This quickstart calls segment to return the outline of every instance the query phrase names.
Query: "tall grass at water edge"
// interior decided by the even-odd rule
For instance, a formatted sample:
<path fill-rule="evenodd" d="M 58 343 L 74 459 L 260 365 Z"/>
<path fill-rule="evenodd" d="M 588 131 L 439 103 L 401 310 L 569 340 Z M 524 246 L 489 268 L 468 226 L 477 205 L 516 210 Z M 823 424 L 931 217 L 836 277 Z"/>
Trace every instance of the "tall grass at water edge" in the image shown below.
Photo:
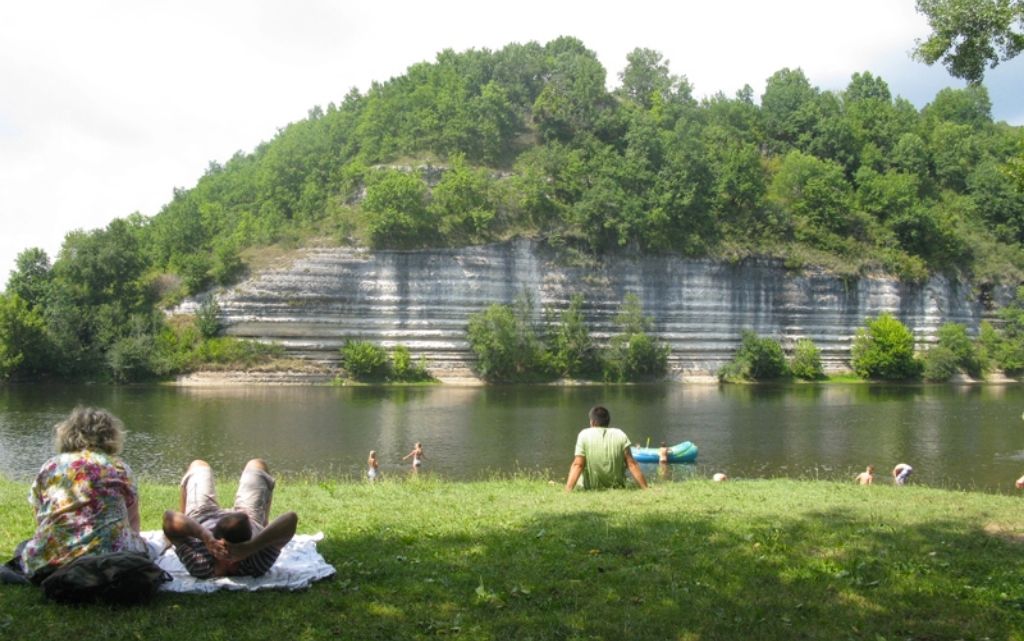
<path fill-rule="evenodd" d="M 161 594 L 152 605 L 131 609 L 71 608 L 48 604 L 35 589 L 0 585 L 0 639 L 292 640 L 321 639 L 873 639 L 1024 639 L 1024 509 L 1019 498 L 918 487 L 862 487 L 825 481 L 784 480 L 712 482 L 700 480 L 656 486 L 650 491 L 625 490 L 568 494 L 541 479 L 517 479 L 458 483 L 425 478 L 369 484 L 307 479 L 279 482 L 273 511 L 294 510 L 300 514 L 299 532 L 324 532 L 319 549 L 338 574 L 301 592 L 218 593 L 204 596 Z M 0 550 L 8 551 L 33 531 L 24 484 L 0 479 Z M 157 529 L 163 509 L 177 503 L 176 487 L 142 483 L 143 529 Z M 234 487 L 224 485 L 221 496 L 231 496 Z"/>

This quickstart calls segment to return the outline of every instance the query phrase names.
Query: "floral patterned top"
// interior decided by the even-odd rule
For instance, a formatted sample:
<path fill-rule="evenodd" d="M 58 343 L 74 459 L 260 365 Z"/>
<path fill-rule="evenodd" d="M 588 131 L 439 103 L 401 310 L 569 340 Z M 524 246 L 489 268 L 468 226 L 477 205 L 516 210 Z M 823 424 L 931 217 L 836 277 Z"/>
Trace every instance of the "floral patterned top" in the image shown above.
<path fill-rule="evenodd" d="M 101 554 L 119 551 L 146 551 L 145 541 L 129 526 L 129 507 L 137 503 L 138 497 L 130 467 L 119 457 L 89 450 L 62 453 L 50 459 L 43 465 L 32 486 L 29 497 L 37 523 L 37 529 L 22 552 L 22 565 L 29 575 L 47 566 L 58 567 L 86 554 Z"/>

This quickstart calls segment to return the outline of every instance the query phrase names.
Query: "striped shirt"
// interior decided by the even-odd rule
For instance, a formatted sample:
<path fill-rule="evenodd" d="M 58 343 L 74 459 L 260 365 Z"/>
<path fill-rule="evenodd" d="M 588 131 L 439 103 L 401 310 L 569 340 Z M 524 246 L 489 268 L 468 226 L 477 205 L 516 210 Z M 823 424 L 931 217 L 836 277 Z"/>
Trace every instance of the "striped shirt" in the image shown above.
<path fill-rule="evenodd" d="M 177 556 L 190 575 L 200 579 L 214 578 L 215 558 L 200 539 L 187 536 L 183 541 L 174 545 Z M 283 548 L 283 543 L 266 547 L 238 563 L 231 575 L 259 577 L 267 573 L 276 561 Z M 227 511 L 217 511 L 196 520 L 204 527 L 210 530 Z M 250 520 L 254 538 L 264 527 Z"/>

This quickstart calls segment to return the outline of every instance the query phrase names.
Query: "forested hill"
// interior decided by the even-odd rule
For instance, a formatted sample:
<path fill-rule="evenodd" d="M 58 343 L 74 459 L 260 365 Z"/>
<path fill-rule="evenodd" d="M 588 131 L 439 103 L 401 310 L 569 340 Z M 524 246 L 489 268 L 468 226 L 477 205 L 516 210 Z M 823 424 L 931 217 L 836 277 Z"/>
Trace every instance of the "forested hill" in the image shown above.
<path fill-rule="evenodd" d="M 499 50 L 448 51 L 362 93 L 352 89 L 339 104 L 311 108 L 307 118 L 280 129 L 274 139 L 209 169 L 192 189 L 180 189 L 155 217 L 132 215 L 100 230 L 72 232 L 53 263 L 43 251 L 30 248 L 20 255 L 3 300 L 9 315 L 33 315 L 62 362 L 49 367 L 74 372 L 110 358 L 108 349 L 120 341 L 157 334 L 157 305 L 239 277 L 245 248 L 317 237 L 383 248 L 467 245 L 523 236 L 545 239 L 571 257 L 589 259 L 620 250 L 738 259 L 750 255 L 782 256 L 792 265 L 819 263 L 850 274 L 880 268 L 909 280 L 935 271 L 951 272 L 978 282 L 1019 282 L 1024 266 L 1024 130 L 991 120 L 989 98 L 983 86 L 943 90 L 921 111 L 892 93 L 884 80 L 868 72 L 854 74 L 845 90 L 834 92 L 814 88 L 800 69 L 781 69 L 770 77 L 759 100 L 747 86 L 736 95 L 694 99 L 693 89 L 655 50 L 635 49 L 612 92 L 607 90 L 607 71 L 581 41 L 567 36 L 544 44 L 511 44 Z"/>

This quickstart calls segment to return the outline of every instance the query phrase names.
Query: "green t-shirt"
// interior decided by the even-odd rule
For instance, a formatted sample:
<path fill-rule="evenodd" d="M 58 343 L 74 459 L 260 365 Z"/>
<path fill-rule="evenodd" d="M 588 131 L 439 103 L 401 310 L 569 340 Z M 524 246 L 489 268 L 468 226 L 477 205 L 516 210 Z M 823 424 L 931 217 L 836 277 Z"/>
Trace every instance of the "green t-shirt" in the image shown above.
<path fill-rule="evenodd" d="M 591 489 L 624 486 L 625 481 L 624 476 L 626 468 L 624 454 L 625 450 L 630 447 L 630 440 L 623 431 L 612 427 L 588 427 L 579 433 L 575 448 L 575 456 L 585 456 L 585 467 L 576 486 L 585 489 Z"/>

